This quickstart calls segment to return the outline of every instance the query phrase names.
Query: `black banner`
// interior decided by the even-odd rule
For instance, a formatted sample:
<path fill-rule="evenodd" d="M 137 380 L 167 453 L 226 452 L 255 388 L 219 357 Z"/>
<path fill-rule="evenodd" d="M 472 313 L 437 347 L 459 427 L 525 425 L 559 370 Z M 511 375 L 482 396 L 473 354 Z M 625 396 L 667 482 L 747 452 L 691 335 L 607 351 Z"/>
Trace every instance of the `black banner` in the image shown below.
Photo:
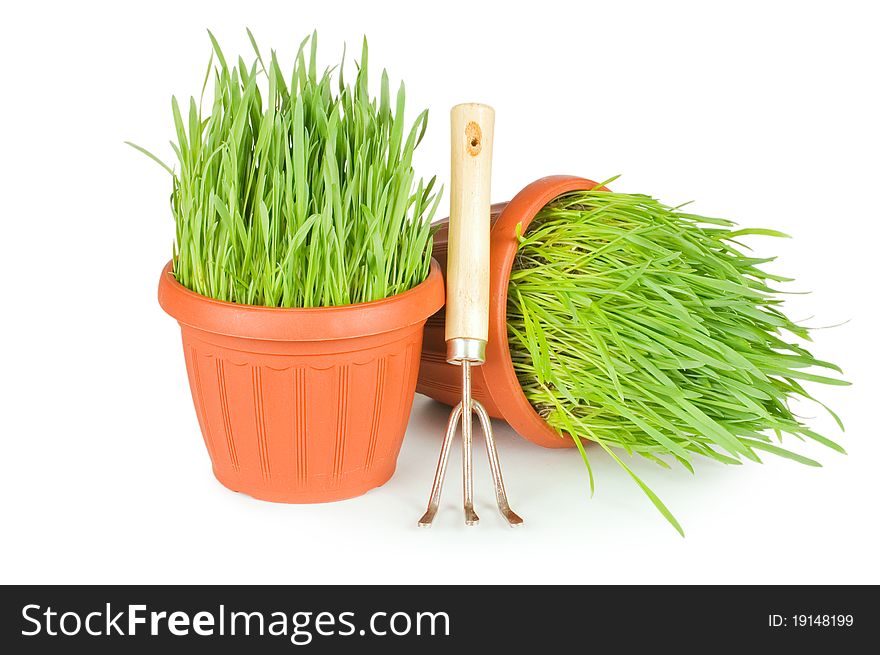
<path fill-rule="evenodd" d="M 194 647 L 215 647 L 221 642 L 259 653 L 344 652 L 367 646 L 391 652 L 443 652 L 450 648 L 485 646 L 514 649 L 584 649 L 611 643 L 629 652 L 633 647 L 652 647 L 679 653 L 708 653 L 717 647 L 758 649 L 809 646 L 811 652 L 821 647 L 849 649 L 875 640 L 880 633 L 874 587 L 525 587 L 227 586 L 178 587 L 168 586 L 22 586 L 2 588 L 0 644 L 7 653 L 52 653 L 59 652 L 120 653 L 133 646 L 161 649 L 163 653 L 192 652 Z"/>

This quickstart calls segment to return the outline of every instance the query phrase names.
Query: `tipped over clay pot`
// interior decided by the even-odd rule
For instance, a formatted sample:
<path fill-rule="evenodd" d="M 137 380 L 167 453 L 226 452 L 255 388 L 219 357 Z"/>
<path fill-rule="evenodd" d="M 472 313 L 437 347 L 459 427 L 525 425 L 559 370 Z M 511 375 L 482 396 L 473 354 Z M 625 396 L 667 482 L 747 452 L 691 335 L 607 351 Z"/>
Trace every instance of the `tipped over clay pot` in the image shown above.
<path fill-rule="evenodd" d="M 480 401 L 492 417 L 503 419 L 519 434 L 531 442 L 550 448 L 564 448 L 575 447 L 571 440 L 560 435 L 543 420 L 528 401 L 520 386 L 509 354 L 506 311 L 509 279 L 518 246 L 517 225 L 521 224 L 522 234 L 542 208 L 558 197 L 567 193 L 594 189 L 607 190 L 594 181 L 580 177 L 559 175 L 542 178 L 528 185 L 509 202 L 492 205 L 492 225 L 490 239 L 490 287 L 489 336 L 485 363 L 472 369 L 473 397 Z M 442 309 L 427 320 L 423 342 L 417 391 L 450 406 L 457 404 L 461 399 L 459 367 L 447 363 L 444 330 L 445 313 Z M 433 255 L 445 272 L 447 257 L 447 221 L 442 221 L 441 228 L 435 236 Z"/>

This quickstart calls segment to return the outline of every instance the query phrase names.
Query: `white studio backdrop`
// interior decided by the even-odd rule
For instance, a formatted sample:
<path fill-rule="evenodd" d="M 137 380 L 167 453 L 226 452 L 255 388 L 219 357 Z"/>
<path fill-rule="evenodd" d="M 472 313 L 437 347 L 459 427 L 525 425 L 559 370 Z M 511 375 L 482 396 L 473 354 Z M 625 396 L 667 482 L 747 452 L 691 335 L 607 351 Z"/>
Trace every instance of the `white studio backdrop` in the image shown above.
<path fill-rule="evenodd" d="M 281 2 L 21 3 L 5 7 L 0 39 L 4 67 L 2 187 L 3 197 L 2 440 L 0 582 L 91 582 L 114 583 L 560 582 L 833 583 L 880 582 L 878 563 L 877 288 L 880 151 L 877 8 L 869 2 L 664 2 L 470 2 L 428 4 L 404 2 Z M 375 81 L 384 66 L 393 80 L 406 80 L 409 114 L 430 106 L 429 130 L 417 156 L 417 173 L 449 183 L 448 109 L 462 100 L 487 102 L 497 109 L 493 198 L 504 201 L 534 178 L 565 172 L 600 180 L 622 173 L 614 189 L 652 194 L 673 205 L 694 199 L 693 211 L 792 233 L 794 240 L 752 239 L 758 253 L 780 255 L 773 269 L 798 278 L 786 306 L 792 316 L 815 326 L 843 325 L 815 332 L 814 353 L 842 365 L 853 387 L 815 390 L 845 419 L 844 436 L 818 408 L 803 406 L 815 425 L 847 447 L 847 457 L 810 443 L 793 448 L 824 463 L 818 470 L 768 456 L 763 466 L 726 467 L 701 461 L 695 476 L 636 460 L 631 464 L 676 514 L 688 536 L 681 539 L 609 457 L 592 449 L 598 492 L 590 500 L 586 473 L 576 451 L 543 451 L 495 422 L 511 502 L 527 524 L 512 532 L 496 513 L 480 439 L 476 443 L 478 527 L 463 526 L 458 461 L 453 459 L 439 519 L 430 531 L 416 529 L 429 489 L 448 409 L 418 396 L 394 479 L 357 500 L 304 507 L 264 503 L 227 491 L 213 479 L 188 390 L 177 325 L 156 305 L 156 281 L 171 251 L 170 180 L 160 168 L 122 143 L 130 139 L 172 160 L 170 97 L 198 94 L 210 50 L 206 27 L 214 31 L 227 53 L 251 57 L 245 26 L 288 63 L 301 39 L 317 27 L 322 62 L 335 65 L 345 42 L 355 56 L 366 33 Z"/>

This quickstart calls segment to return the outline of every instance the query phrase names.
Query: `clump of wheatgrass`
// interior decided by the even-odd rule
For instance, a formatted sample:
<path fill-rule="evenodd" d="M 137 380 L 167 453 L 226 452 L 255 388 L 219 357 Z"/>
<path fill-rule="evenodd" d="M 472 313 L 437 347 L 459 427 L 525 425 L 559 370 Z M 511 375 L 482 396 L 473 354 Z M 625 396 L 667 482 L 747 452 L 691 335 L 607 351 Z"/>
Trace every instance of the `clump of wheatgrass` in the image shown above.
<path fill-rule="evenodd" d="M 186 120 L 175 97 L 171 100 L 177 141 L 172 143 L 179 169 L 175 171 L 145 149 L 134 146 L 161 164 L 173 177 L 171 208 L 177 226 L 172 268 L 179 283 L 210 298 L 246 304 L 287 307 L 333 306 L 376 300 L 403 292 L 426 280 L 433 250 L 431 221 L 442 191 L 434 194 L 434 180 L 416 183 L 411 159 L 427 127 L 427 111 L 422 112 L 407 130 L 404 117 L 405 93 L 402 82 L 393 102 L 387 74 L 383 71 L 378 102 L 368 91 L 368 47 L 365 39 L 354 85 L 344 82 L 345 53 L 339 68 L 317 72 L 317 34 L 301 42 L 292 71 L 285 76 L 273 51 L 265 58 L 248 30 L 256 58 L 249 66 L 241 59 L 230 67 L 213 35 L 209 33 L 213 48 L 200 100 L 190 99 Z M 213 102 L 206 117 L 202 111 L 204 92 L 213 78 Z"/>
<path fill-rule="evenodd" d="M 695 454 L 729 464 L 759 460 L 758 452 L 773 453 L 814 467 L 819 463 L 778 446 L 783 434 L 814 440 L 842 453 L 842 447 L 808 428 L 789 408 L 789 400 L 797 396 L 813 400 L 801 383 L 806 381 L 843 386 L 847 382 L 806 370 L 816 368 L 841 372 L 837 365 L 817 359 L 796 340 L 809 340 L 808 330 L 787 318 L 773 284 L 790 280 L 761 270 L 769 260 L 749 256 L 737 239 L 751 234 L 786 236 L 767 229 L 736 230 L 730 221 L 698 216 L 668 207 L 649 196 L 598 191 L 568 193 L 547 205 L 519 238 L 519 248 L 510 278 L 507 311 L 510 352 L 518 378 L 528 400 L 549 425 L 577 445 L 589 472 L 591 492 L 595 484 L 584 442 L 595 442 L 623 467 L 663 515 L 683 535 L 682 528 L 664 504 L 622 460 L 618 451 L 639 455 L 668 468 L 670 458 L 693 472 L 691 460 Z"/>

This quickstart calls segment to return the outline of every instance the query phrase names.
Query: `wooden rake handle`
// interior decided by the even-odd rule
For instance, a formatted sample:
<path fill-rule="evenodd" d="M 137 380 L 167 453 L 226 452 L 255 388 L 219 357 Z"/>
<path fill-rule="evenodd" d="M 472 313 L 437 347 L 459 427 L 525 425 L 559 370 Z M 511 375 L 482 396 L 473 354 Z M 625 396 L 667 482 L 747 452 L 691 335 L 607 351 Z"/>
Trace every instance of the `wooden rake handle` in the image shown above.
<path fill-rule="evenodd" d="M 491 173 L 494 126 L 494 110 L 486 105 L 474 103 L 456 105 L 451 111 L 451 192 L 448 249 L 445 340 L 464 339 L 482 343 L 484 348 L 488 337 Z"/>

